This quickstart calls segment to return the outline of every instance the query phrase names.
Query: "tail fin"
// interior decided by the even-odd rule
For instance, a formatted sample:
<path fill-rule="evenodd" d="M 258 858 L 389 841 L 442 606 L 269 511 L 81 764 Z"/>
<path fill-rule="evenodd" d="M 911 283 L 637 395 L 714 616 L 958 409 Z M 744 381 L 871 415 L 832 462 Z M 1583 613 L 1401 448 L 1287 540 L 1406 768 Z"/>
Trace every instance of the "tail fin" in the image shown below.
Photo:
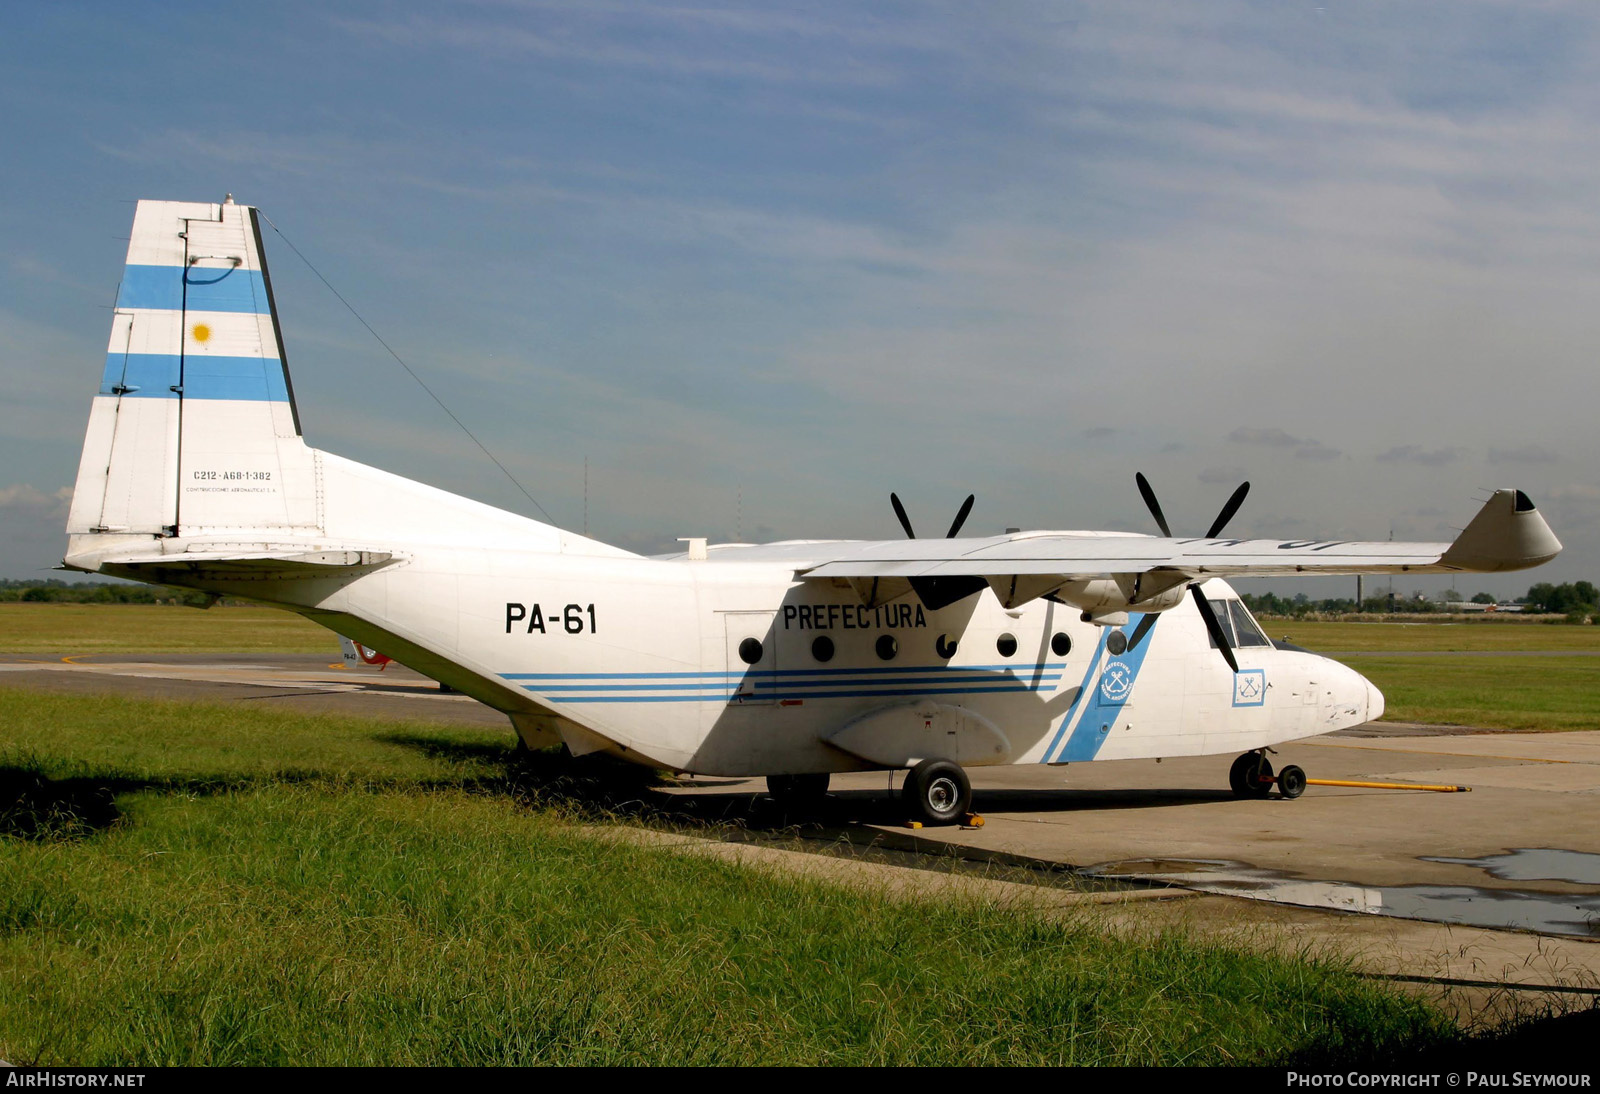
<path fill-rule="evenodd" d="M 321 527 L 315 458 L 301 436 L 254 209 L 231 202 L 219 204 L 141 201 L 138 205 L 115 312 L 103 381 L 93 404 L 67 530 L 71 533 L 109 532 L 169 536 L 238 531 L 316 532 Z"/>

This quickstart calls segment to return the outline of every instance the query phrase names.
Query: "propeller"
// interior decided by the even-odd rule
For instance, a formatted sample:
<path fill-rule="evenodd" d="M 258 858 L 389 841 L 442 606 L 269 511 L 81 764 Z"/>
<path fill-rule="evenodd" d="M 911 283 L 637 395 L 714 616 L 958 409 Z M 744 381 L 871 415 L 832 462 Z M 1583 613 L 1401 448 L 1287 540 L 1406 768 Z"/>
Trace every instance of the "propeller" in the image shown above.
<path fill-rule="evenodd" d="M 910 583 L 926 608 L 937 611 L 987 587 L 987 582 L 981 577 L 969 576 L 911 578 Z M 950 540 L 956 537 L 970 514 L 975 502 L 975 495 L 970 493 L 960 507 L 945 537 Z M 890 494 L 891 505 L 898 520 L 910 540 L 917 538 L 910 520 L 902 503 L 895 492 Z"/>
<path fill-rule="evenodd" d="M 1237 674 L 1239 667 L 1233 648 L 1210 603 L 1202 593 L 1198 582 L 1191 582 L 1188 587 L 1208 632 L 1232 671 Z M 1235 490 L 1211 525 L 1204 538 L 1211 539 L 1217 538 L 1239 509 L 1248 494 L 1250 486 L 1249 481 L 1243 483 Z M 1162 509 L 1146 477 L 1141 473 L 1136 473 L 1136 481 L 1140 494 L 1152 516 L 1165 537 L 1173 538 Z M 1157 618 L 1156 613 L 1146 613 L 1130 637 L 1128 649 L 1136 648 L 1153 626 Z"/>
<path fill-rule="evenodd" d="M 975 502 L 975 494 L 969 494 L 959 509 L 947 533 L 945 538 L 955 538 L 969 515 Z M 890 498 L 893 509 L 898 520 L 909 539 L 917 539 L 912 525 L 902 503 L 896 494 L 892 492 Z"/>
<path fill-rule="evenodd" d="M 890 498 L 892 507 L 899 522 L 906 533 L 908 539 L 915 539 L 916 535 L 904 507 L 896 493 L 891 492 Z"/>
<path fill-rule="evenodd" d="M 963 503 L 953 521 L 945 537 L 951 539 L 955 538 L 969 515 L 975 502 L 975 494 L 969 494 Z"/>

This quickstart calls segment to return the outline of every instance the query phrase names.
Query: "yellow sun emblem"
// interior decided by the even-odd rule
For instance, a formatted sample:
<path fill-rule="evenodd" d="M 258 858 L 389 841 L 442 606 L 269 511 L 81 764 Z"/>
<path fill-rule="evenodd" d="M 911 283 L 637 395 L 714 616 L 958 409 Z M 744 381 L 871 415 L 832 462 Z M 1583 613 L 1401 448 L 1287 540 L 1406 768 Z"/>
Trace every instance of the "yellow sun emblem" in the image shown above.
<path fill-rule="evenodd" d="M 195 341 L 201 343 L 207 342 L 211 336 L 211 328 L 206 324 L 201 323 L 194 326 L 191 331 L 192 336 Z"/>

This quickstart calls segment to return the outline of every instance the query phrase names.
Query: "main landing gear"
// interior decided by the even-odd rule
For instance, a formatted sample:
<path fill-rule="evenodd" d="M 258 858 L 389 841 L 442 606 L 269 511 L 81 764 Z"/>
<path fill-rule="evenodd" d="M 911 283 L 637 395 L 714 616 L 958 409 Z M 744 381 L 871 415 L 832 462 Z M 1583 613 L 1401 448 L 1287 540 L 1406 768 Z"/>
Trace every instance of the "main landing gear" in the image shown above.
<path fill-rule="evenodd" d="M 815 774 L 773 775 L 765 777 L 769 794 L 785 813 L 804 813 L 813 811 L 820 807 L 826 796 L 830 781 L 829 773 Z"/>
<path fill-rule="evenodd" d="M 1274 777 L 1274 769 L 1266 754 L 1266 749 L 1243 753 L 1233 763 L 1229 772 L 1229 785 L 1236 798 L 1266 798 L 1273 785 L 1277 785 L 1280 796 L 1286 799 L 1299 798 L 1306 786 L 1306 775 L 1300 767 L 1290 764 Z"/>
<path fill-rule="evenodd" d="M 929 825 L 947 825 L 959 822 L 970 810 L 972 793 L 969 778 L 958 764 L 947 760 L 929 759 L 920 762 L 910 770 L 902 790 L 903 798 L 914 819 Z"/>

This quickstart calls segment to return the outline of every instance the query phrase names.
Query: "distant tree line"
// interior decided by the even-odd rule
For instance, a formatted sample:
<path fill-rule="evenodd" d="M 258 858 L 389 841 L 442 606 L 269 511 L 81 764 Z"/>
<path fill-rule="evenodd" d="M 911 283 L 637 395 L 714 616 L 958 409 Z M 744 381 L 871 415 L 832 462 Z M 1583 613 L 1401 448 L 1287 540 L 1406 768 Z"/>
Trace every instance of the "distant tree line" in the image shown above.
<path fill-rule="evenodd" d="M 1564 614 L 1569 616 L 1582 615 L 1591 618 L 1600 613 L 1600 595 L 1595 585 L 1587 581 L 1558 584 L 1542 583 L 1532 586 L 1524 600 L 1527 610 Z"/>
<path fill-rule="evenodd" d="M 0 602 L 122 604 L 176 604 L 199 607 L 205 606 L 211 599 L 209 595 L 198 591 L 157 585 L 92 582 L 67 582 L 57 579 L 31 580 L 0 580 Z"/>
<path fill-rule="evenodd" d="M 1303 616 L 1311 614 L 1450 614 L 1463 599 L 1453 591 L 1438 599 L 1429 599 L 1417 593 L 1412 597 L 1384 595 L 1366 597 L 1358 606 L 1354 598 L 1332 598 L 1313 600 L 1302 594 L 1287 598 L 1271 593 L 1242 595 L 1242 600 L 1253 613 L 1278 616 Z M 1568 622 L 1585 623 L 1600 619 L 1600 593 L 1591 582 L 1555 584 L 1542 583 L 1532 586 L 1526 595 L 1513 601 L 1528 613 L 1566 616 Z M 1497 603 L 1491 594 L 1480 592 L 1470 598 L 1470 603 L 1487 605 Z"/>

